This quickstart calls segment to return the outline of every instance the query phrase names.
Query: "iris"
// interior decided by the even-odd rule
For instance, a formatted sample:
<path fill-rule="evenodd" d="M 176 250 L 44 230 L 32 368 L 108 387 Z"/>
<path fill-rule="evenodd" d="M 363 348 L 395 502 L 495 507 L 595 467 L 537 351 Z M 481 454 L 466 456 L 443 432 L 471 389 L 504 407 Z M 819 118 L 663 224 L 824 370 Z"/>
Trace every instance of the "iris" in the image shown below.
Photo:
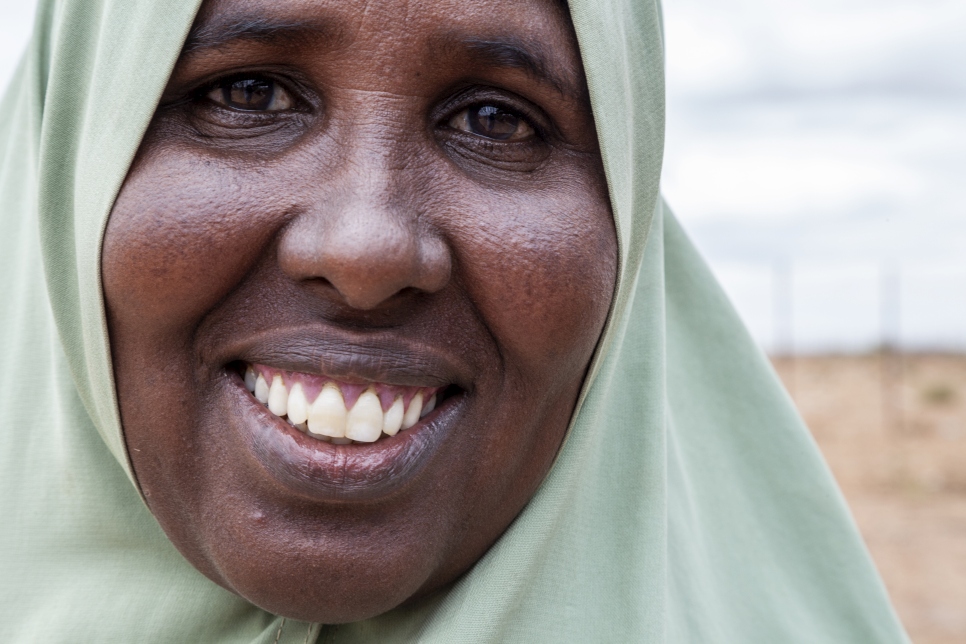
<path fill-rule="evenodd" d="M 468 124 L 471 131 L 475 134 L 496 140 L 507 140 L 517 134 L 520 127 L 520 118 L 513 113 L 492 105 L 484 105 L 468 109 Z"/>
<path fill-rule="evenodd" d="M 291 108 L 294 103 L 290 95 L 281 85 L 270 79 L 251 77 L 223 81 L 216 85 L 208 94 L 208 98 L 218 104 L 235 110 L 255 112 L 280 111 Z"/>

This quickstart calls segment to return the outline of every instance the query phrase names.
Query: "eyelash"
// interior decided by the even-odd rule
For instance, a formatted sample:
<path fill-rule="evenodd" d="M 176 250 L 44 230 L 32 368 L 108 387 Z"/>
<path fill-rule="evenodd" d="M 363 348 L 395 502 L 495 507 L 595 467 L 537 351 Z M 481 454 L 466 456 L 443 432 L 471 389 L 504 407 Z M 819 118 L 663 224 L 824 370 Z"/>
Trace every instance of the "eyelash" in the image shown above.
<path fill-rule="evenodd" d="M 460 92 L 448 101 L 449 105 L 436 113 L 436 127 L 448 130 L 459 136 L 471 138 L 478 144 L 495 150 L 500 147 L 529 145 L 546 142 L 552 133 L 545 124 L 545 120 L 536 109 L 524 104 L 524 100 L 508 101 L 501 91 L 494 88 L 477 86 Z M 239 72 L 217 78 L 201 85 L 189 93 L 184 100 L 229 114 L 236 119 L 242 119 L 250 125 L 276 123 L 288 114 L 311 112 L 314 103 L 305 97 L 305 90 L 302 84 L 286 77 L 282 78 L 274 74 L 254 72 Z M 212 92 L 233 83 L 246 80 L 271 82 L 282 88 L 293 100 L 293 107 L 281 110 L 246 110 L 233 108 L 212 100 L 209 96 Z M 453 119 L 465 111 L 484 106 L 492 106 L 513 115 L 532 129 L 533 137 L 521 140 L 502 140 L 453 128 L 450 124 Z"/>
<path fill-rule="evenodd" d="M 192 91 L 189 98 L 196 103 L 206 103 L 225 110 L 250 116 L 260 115 L 265 116 L 270 115 L 274 116 L 287 112 L 305 112 L 307 102 L 303 96 L 303 92 L 298 83 L 288 79 L 282 79 L 270 74 L 260 73 L 236 73 L 228 76 L 224 76 L 204 84 Z M 258 81 L 272 83 L 284 90 L 293 100 L 294 107 L 283 110 L 245 110 L 232 108 L 221 104 L 209 98 L 210 93 L 241 81 Z"/>
<path fill-rule="evenodd" d="M 458 92 L 438 114 L 436 121 L 440 127 L 463 134 L 461 130 L 456 130 L 448 125 L 454 117 L 469 109 L 484 106 L 492 106 L 512 114 L 524 122 L 533 130 L 534 136 L 532 140 L 518 141 L 502 141 L 468 133 L 464 133 L 486 143 L 499 146 L 531 144 L 535 141 L 546 142 L 553 134 L 552 130 L 547 124 L 547 120 L 536 108 L 531 106 L 523 99 L 511 101 L 506 98 L 503 91 L 488 87 L 474 87 Z"/>

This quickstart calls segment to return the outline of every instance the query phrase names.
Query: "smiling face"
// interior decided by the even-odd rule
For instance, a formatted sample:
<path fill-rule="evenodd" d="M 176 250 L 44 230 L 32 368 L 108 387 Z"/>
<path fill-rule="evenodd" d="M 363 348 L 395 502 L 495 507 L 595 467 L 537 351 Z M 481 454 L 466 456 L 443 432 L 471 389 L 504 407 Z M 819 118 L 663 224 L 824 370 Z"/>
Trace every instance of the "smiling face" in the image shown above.
<path fill-rule="evenodd" d="M 616 239 L 576 41 L 565 10 L 556 0 L 488 0 L 472 3 L 443 0 L 211 0 L 203 8 L 109 219 L 102 259 L 113 359 L 125 437 L 139 484 L 153 513 L 180 551 L 207 576 L 272 613 L 333 624 L 374 616 L 453 581 L 482 556 L 532 497 L 559 449 L 609 307 L 616 276 Z"/>

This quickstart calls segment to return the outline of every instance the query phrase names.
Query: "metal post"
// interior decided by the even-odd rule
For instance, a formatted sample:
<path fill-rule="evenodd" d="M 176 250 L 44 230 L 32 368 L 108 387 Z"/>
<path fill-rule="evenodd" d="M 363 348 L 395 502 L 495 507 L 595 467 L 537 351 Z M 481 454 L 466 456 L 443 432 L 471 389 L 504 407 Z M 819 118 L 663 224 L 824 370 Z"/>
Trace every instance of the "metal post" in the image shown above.
<path fill-rule="evenodd" d="M 901 398 L 904 367 L 901 343 L 901 273 L 898 265 L 890 261 L 884 261 L 880 267 L 880 333 L 881 337 L 880 356 L 882 411 L 883 430 L 898 436 L 904 431 L 905 421 Z"/>

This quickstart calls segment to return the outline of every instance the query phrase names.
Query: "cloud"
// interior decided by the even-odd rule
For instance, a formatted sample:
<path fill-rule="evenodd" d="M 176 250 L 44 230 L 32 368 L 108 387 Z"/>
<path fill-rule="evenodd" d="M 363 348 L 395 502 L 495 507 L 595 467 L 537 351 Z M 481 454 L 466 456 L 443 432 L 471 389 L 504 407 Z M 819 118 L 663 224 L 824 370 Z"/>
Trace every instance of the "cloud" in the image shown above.
<path fill-rule="evenodd" d="M 665 4 L 668 57 L 668 130 L 663 186 L 668 200 L 710 262 L 758 339 L 768 346 L 775 336 L 774 266 L 792 265 L 803 287 L 794 326 L 803 346 L 859 348 L 877 343 L 875 278 L 843 279 L 843 262 L 863 262 L 871 269 L 897 263 L 906 281 L 903 298 L 918 303 L 906 314 L 904 343 L 914 346 L 966 346 L 966 299 L 948 295 L 966 292 L 966 181 L 966 37 L 966 4 L 959 0 L 760 0 L 677 0 Z"/>
<path fill-rule="evenodd" d="M 36 4 L 36 0 L 3 0 L 3 19 L 0 23 L 0 92 L 6 88 L 25 47 L 31 32 Z"/>
<path fill-rule="evenodd" d="M 966 41 L 961 34 L 966 21 L 966 5 L 959 0 L 882 1 L 850 0 L 812 0 L 807 3 L 788 0 L 735 0 L 726 4 L 703 0 L 677 0 L 666 5 L 669 88 L 676 92 L 692 96 L 858 92 L 868 93 L 924 91 L 946 94 L 966 92 Z"/>

